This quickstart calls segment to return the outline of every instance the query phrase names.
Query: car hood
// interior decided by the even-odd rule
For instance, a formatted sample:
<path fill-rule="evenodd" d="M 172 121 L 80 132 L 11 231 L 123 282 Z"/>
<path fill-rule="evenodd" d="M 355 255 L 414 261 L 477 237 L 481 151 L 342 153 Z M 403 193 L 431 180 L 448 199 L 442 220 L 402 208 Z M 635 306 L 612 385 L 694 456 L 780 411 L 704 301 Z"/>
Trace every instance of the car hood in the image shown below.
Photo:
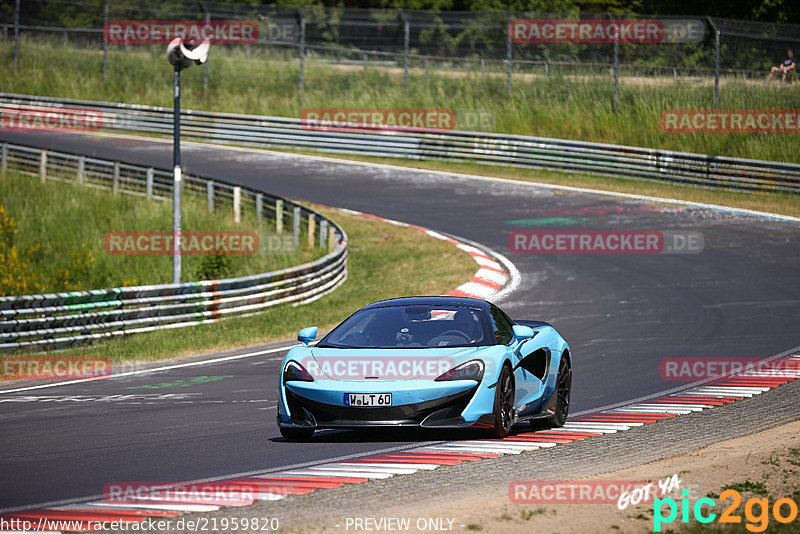
<path fill-rule="evenodd" d="M 447 347 L 404 349 L 374 349 L 310 348 L 310 357 L 300 362 L 316 380 L 329 380 L 383 381 L 392 380 L 432 380 L 453 367 L 477 357 L 485 347 Z"/>

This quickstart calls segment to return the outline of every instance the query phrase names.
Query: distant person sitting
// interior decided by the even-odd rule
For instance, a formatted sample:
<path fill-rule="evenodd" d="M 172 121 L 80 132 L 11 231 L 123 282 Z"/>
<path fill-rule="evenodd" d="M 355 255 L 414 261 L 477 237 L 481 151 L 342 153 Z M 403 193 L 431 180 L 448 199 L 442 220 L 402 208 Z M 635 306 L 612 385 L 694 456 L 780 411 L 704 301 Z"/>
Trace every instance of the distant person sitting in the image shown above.
<path fill-rule="evenodd" d="M 795 72 L 797 61 L 793 56 L 793 52 L 790 48 L 787 52 L 787 58 L 778 66 L 773 66 L 768 76 L 768 80 L 770 80 L 774 74 L 780 72 L 782 75 L 782 82 L 786 82 L 788 74 L 791 74 Z"/>

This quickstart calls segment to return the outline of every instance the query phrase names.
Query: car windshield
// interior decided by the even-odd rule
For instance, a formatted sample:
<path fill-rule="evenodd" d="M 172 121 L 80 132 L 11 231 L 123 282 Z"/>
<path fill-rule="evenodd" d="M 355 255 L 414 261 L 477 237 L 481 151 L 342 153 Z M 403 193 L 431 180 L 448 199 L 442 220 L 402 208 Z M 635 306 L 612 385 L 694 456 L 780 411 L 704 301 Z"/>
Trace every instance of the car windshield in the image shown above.
<path fill-rule="evenodd" d="M 487 329 L 480 310 L 468 308 L 443 306 L 415 305 L 413 306 L 392 306 L 364 309 L 358 311 L 334 329 L 318 343 L 317 347 L 378 348 L 421 348 L 475 346 L 493 344 L 492 336 L 486 335 Z"/>

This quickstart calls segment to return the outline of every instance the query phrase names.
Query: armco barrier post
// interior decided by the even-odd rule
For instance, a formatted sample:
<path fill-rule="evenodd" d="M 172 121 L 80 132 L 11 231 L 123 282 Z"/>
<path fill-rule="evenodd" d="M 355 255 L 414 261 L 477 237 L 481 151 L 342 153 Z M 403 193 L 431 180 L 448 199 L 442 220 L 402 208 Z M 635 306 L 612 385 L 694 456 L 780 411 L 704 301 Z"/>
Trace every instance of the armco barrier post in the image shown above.
<path fill-rule="evenodd" d="M 85 156 L 78 156 L 78 160 L 76 179 L 77 184 L 83 184 L 85 177 L 84 178 L 85 170 Z"/>
<path fill-rule="evenodd" d="M 233 188 L 233 201 L 234 223 L 237 224 L 241 222 L 241 187 L 237 186 Z"/>
<path fill-rule="evenodd" d="M 153 189 L 154 169 L 152 167 L 147 169 L 146 174 L 146 199 L 151 201 L 152 197 Z"/>
<path fill-rule="evenodd" d="M 211 214 L 214 210 L 214 182 L 210 180 L 206 182 L 207 196 L 207 211 Z"/>
<path fill-rule="evenodd" d="M 315 218 L 314 214 L 308 214 L 308 221 L 307 225 L 308 227 L 308 244 L 309 248 L 313 250 L 315 242 Z"/>
<path fill-rule="evenodd" d="M 46 181 L 47 153 L 47 151 L 42 149 L 40 155 L 39 176 L 41 181 L 44 182 Z"/>
<path fill-rule="evenodd" d="M 327 240 L 328 228 L 328 221 L 324 219 L 320 222 L 319 243 L 319 248 L 324 249 Z"/>
<path fill-rule="evenodd" d="M 335 236 L 336 234 L 334 230 L 331 230 L 328 235 L 328 252 L 330 253 L 334 251 L 335 245 Z"/>
<path fill-rule="evenodd" d="M 113 167 L 112 189 L 112 193 L 116 195 L 119 191 L 120 167 L 120 162 L 114 162 Z"/>
<path fill-rule="evenodd" d="M 2 154 L 0 160 L 0 174 L 5 175 L 7 171 L 8 161 L 8 143 L 3 143 L 2 146 L 2 151 L 1 149 Z"/>
<path fill-rule="evenodd" d="M 261 224 L 263 217 L 263 193 L 257 193 L 255 203 L 256 201 L 256 216 L 258 224 Z"/>
<path fill-rule="evenodd" d="M 275 205 L 275 212 L 276 234 L 282 234 L 283 230 L 283 199 L 277 199 Z"/>
<path fill-rule="evenodd" d="M 299 246 L 300 232 L 300 226 L 301 212 L 299 206 L 295 206 L 293 209 L 293 242 L 295 247 Z"/>

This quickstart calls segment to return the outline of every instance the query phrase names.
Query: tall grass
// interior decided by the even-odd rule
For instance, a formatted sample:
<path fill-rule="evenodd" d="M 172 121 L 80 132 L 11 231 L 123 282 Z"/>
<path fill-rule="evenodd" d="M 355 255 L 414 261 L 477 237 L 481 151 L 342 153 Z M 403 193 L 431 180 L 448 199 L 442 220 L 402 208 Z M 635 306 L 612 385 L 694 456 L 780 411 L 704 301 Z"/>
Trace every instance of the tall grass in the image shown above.
<path fill-rule="evenodd" d="M 762 133 L 665 133 L 660 128 L 660 113 L 666 109 L 709 109 L 713 107 L 713 87 L 712 80 L 621 77 L 618 113 L 612 110 L 613 88 L 609 76 L 575 76 L 517 73 L 510 97 L 506 92 L 505 77 L 500 73 L 432 69 L 428 79 L 420 68 L 411 71 L 408 91 L 404 90 L 402 72 L 397 69 L 335 65 L 310 59 L 306 62 L 305 85 L 301 102 L 298 89 L 299 63 L 288 54 L 255 52 L 213 46 L 209 62 L 210 82 L 207 93 L 203 86 L 203 68 L 193 67 L 183 73 L 183 103 L 186 108 L 242 113 L 299 117 L 304 108 L 335 107 L 429 107 L 487 111 L 495 116 L 495 132 L 564 138 L 789 162 L 800 162 L 800 134 Z M 127 53 L 114 48 L 109 55 L 108 81 L 104 86 L 101 75 L 102 55 L 99 51 L 22 40 L 18 74 L 0 79 L 0 91 L 165 106 L 171 106 L 171 73 L 161 46 L 132 47 Z M 720 108 L 737 109 L 800 109 L 800 83 L 785 85 L 758 80 L 722 79 Z M 0 61 L 10 66 L 11 46 L 0 48 Z"/>
<path fill-rule="evenodd" d="M 107 232 L 172 232 L 172 204 L 124 194 L 115 195 L 108 191 L 66 182 L 41 183 L 38 179 L 9 171 L 0 181 L 0 201 L 6 221 L 9 217 L 13 222 L 0 225 L 0 253 L 4 258 L 18 258 L 13 265 L 10 259 L 0 268 L 0 294 L 42 293 L 164 283 L 172 282 L 172 259 L 170 255 L 111 255 L 104 249 L 103 240 Z M 205 255 L 182 255 L 183 281 L 238 276 L 270 271 L 304 263 L 322 255 L 321 250 L 310 250 L 302 245 L 292 252 L 273 253 L 266 247 L 260 247 L 257 254 L 216 257 Z M 183 195 L 182 216 L 182 231 L 253 231 L 264 237 L 274 233 L 274 222 L 264 219 L 260 226 L 253 213 L 243 210 L 240 224 L 234 223 L 232 213 L 219 211 L 209 215 L 205 204 L 198 196 Z M 6 271 L 14 279 L 6 284 L 2 275 Z"/>

